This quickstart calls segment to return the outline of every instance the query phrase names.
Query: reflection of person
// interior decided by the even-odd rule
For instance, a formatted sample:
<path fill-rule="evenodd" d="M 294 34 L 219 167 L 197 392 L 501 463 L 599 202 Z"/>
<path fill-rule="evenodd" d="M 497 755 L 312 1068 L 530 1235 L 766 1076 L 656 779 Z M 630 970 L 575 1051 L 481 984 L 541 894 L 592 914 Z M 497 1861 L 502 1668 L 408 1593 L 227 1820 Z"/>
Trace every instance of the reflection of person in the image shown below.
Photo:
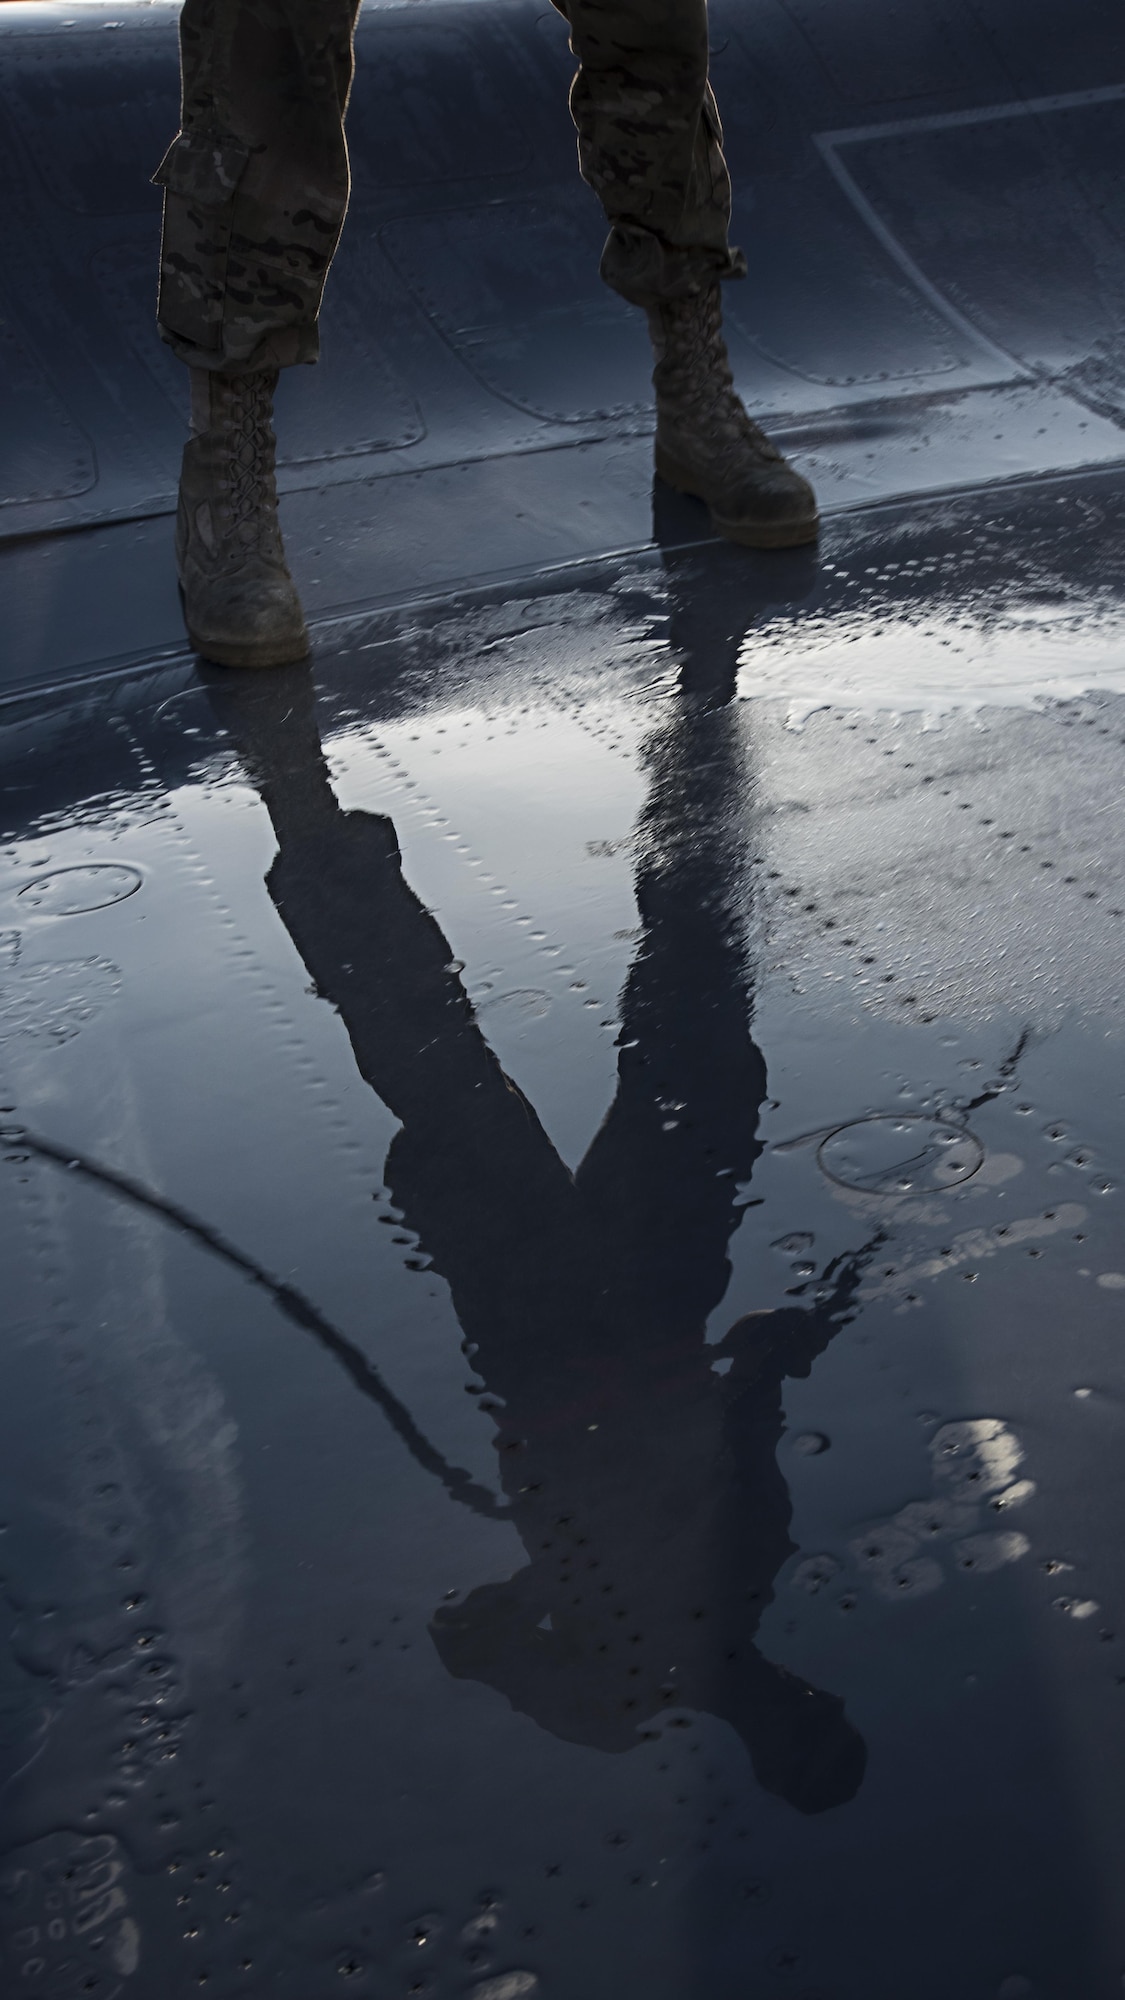
<path fill-rule="evenodd" d="M 846 1801 L 860 1784 L 865 1751 L 838 1702 L 770 1663 L 755 1648 L 755 1633 L 778 1570 L 791 1554 L 788 1493 L 777 1463 L 783 1377 L 805 1372 L 852 1310 L 854 1266 L 827 1279 L 815 1308 L 749 1315 L 710 1347 L 704 1329 L 729 1280 L 727 1248 L 759 1147 L 756 1130 L 766 1071 L 750 1035 L 743 948 L 730 887 L 739 865 L 739 749 L 732 710 L 700 698 L 650 744 L 651 801 L 644 819 L 637 891 L 643 932 L 624 994 L 616 1101 L 575 1175 L 562 1164 L 528 1101 L 504 1073 L 478 1027 L 439 926 L 404 881 L 391 821 L 338 808 L 322 758 L 308 682 L 301 673 L 264 686 L 214 685 L 212 700 L 242 751 L 273 822 L 280 850 L 267 878 L 271 895 L 320 993 L 340 1010 L 362 1075 L 402 1122 L 385 1170 L 395 1203 L 448 1283 L 474 1366 L 499 1404 L 497 1446 L 503 1486 L 529 1561 L 516 1575 L 437 1612 L 432 1635 L 449 1672 L 486 1682 L 558 1736 L 610 1751 L 634 1746 L 640 1726 L 672 1706 L 725 1716 L 745 1740 L 761 1783 L 808 1812 Z"/>
<path fill-rule="evenodd" d="M 300 603 L 286 567 L 277 520 L 272 402 L 279 367 L 316 359 L 321 295 L 348 203 L 349 173 L 343 123 L 353 70 L 352 36 L 359 0 L 185 0 L 181 17 L 182 127 L 155 176 L 165 189 L 159 331 L 191 370 L 192 436 L 185 450 L 177 527 L 177 553 L 189 634 L 201 653 L 225 665 L 270 666 L 303 658 L 308 645 Z M 611 227 L 602 262 L 602 275 L 626 300 L 647 310 L 656 361 L 656 468 L 669 483 L 706 499 L 718 527 L 735 539 L 766 548 L 813 540 L 818 522 L 813 492 L 751 421 L 733 389 L 721 327 L 720 280 L 744 274 L 745 261 L 728 243 L 730 185 L 708 73 L 706 0 L 559 0 L 580 65 L 571 94 L 582 174 L 601 197 Z"/>

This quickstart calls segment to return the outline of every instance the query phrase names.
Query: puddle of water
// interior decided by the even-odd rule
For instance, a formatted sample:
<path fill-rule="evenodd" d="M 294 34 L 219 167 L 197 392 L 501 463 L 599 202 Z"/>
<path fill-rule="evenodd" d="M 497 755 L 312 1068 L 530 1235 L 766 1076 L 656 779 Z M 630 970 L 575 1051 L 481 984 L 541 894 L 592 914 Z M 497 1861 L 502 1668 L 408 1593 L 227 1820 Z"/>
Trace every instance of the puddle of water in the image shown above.
<path fill-rule="evenodd" d="M 801 742 L 751 706 L 739 715 L 629 687 L 611 646 L 599 661 L 615 699 L 549 684 L 415 713 L 400 682 L 375 681 L 327 747 L 281 685 L 215 730 L 198 702 L 184 779 L 169 709 L 148 724 L 172 812 L 137 839 L 151 921 L 122 927 L 121 1049 L 152 1159 L 115 1127 L 90 1037 L 43 1056 L 44 1122 L 209 1219 L 280 1282 L 247 1290 L 140 1206 L 99 1278 L 109 1187 L 14 1156 L 9 1181 L 69 1232 L 97 1357 L 120 1347 L 121 1298 L 191 1332 L 224 1385 L 252 1526 L 256 1603 L 229 1691 L 248 1759 L 217 1802 L 264 1882 L 275 1856 L 300 1854 L 305 1880 L 246 1921 L 312 1985 L 421 1964 L 430 1988 L 497 2000 L 636 1982 L 650 1995 L 741 1992 L 750 1964 L 791 1971 L 790 1934 L 805 1936 L 799 1991 L 820 1991 L 842 1951 L 823 1910 L 863 1904 L 871 1856 L 893 1841 L 910 1862 L 885 1899 L 916 1939 L 926 1918 L 914 1885 L 945 1871 L 944 1828 L 978 1784 L 992 1814 L 969 1825 L 951 1889 L 961 1910 L 988 1876 L 989 1914 L 968 1921 L 972 1951 L 998 1975 L 1027 1945 L 1026 1909 L 1077 1842 L 1046 1756 L 1029 1806 L 1007 1795 L 1010 1740 L 1045 1742 L 1053 1712 L 1036 1681 L 1042 1641 L 1075 1648 L 1097 1638 L 1100 1575 L 1046 1578 L 1031 1548 L 1071 1546 L 1049 1430 L 1027 1387 L 1054 1364 L 1060 1314 L 1035 1309 L 1087 1215 L 1034 1176 L 1089 1171 L 1091 1139 L 1067 1089 L 1038 1095 L 1042 1052 L 1006 1021 L 986 1046 L 908 1020 L 850 1021 L 805 968 L 823 928 L 859 982 L 916 967 L 918 924 L 993 963 L 1013 888 L 971 885 L 974 924 L 934 917 L 932 861 L 873 806 L 872 758 L 833 723 Z M 1101 1236 L 1080 1253 L 1096 1274 L 1066 1328 L 1064 1419 L 1086 1435 L 1114 1421 L 1112 1352 L 1087 1333 L 1092 1311 L 1111 1318 L 1120 1246 Z M 231 1713 L 203 1708 L 179 1756 L 181 1792 L 206 1782 L 197 1740 L 223 1754 Z M 864 1929 L 840 1996 L 875 1990 L 895 1952 Z M 553 628 L 497 617 L 494 640 L 552 670 Z M 151 1786 L 123 1822 L 162 1882 Z M 384 1369 L 401 1407 L 397 1438 L 354 1392 Z M 739 928 L 774 892 L 791 897 L 802 928 Z M 75 1806 L 103 1798 L 96 1750 L 71 1757 Z M 468 1467 L 499 1508 L 463 1508 L 441 1465 Z M 311 1300 L 346 1367 L 322 1373 L 325 1341 L 297 1343 Z M 1037 1126 L 1019 1130 L 1010 1070 L 1026 1058 Z M 959 860 L 971 826 L 935 820 L 926 838 Z M 40 843 L 25 848 L 12 883 L 51 880 Z M 831 865 L 863 906 L 825 916 Z M 86 830 L 51 847 L 50 861 L 92 862 Z M 686 1933 L 691 1966 L 640 1965 Z M 712 1980 L 700 1938 L 706 1921 L 730 1962 Z M 198 1872 L 190 1838 L 168 1826 L 169 1857 Z M 774 1915 L 757 1915 L 764 1869 L 776 1876 Z M 759 1129 L 807 1136 L 757 1155 Z M 994 756 L 1013 789 L 1011 720 Z M 162 1589 L 178 1565 L 164 1542 L 152 1565 Z M 365 1885 L 377 1880 L 386 1917 L 376 1935 Z M 1076 1930 L 1085 1907 L 1069 1883 L 1059 1895 Z M 1010 953 L 1021 1001 L 1030 982 L 1027 953 Z M 844 818 L 821 771 L 851 786 Z M 140 1293 L 150 1263 L 165 1290 Z"/>
<path fill-rule="evenodd" d="M 776 620 L 747 636 L 739 655 L 739 696 L 786 702 L 788 728 L 799 732 L 812 714 L 823 708 L 921 714 L 932 727 L 945 715 L 991 707 L 1034 707 L 1096 691 L 1125 693 L 1125 623 L 1119 607 L 1094 603 L 1083 609 L 1069 605 L 1053 613 L 1031 606 L 1008 606 L 992 620 L 968 615 L 908 615 L 879 604 L 861 615 L 829 614 L 795 623 L 789 618 Z"/>

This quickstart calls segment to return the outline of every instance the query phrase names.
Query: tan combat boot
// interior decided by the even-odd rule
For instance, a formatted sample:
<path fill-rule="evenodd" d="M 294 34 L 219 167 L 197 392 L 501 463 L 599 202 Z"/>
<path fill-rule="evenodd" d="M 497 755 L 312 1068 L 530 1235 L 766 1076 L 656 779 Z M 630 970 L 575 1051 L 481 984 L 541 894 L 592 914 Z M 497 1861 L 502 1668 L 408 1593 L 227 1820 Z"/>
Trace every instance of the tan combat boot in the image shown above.
<path fill-rule="evenodd" d="M 192 369 L 192 435 L 184 449 L 176 527 L 176 555 L 188 635 L 195 649 L 208 660 L 231 667 L 262 668 L 289 664 L 307 657 L 308 637 L 297 591 L 287 569 L 278 521 L 272 403 L 278 371 L 231 375 Z"/>
<path fill-rule="evenodd" d="M 700 497 L 709 505 L 715 527 L 733 540 L 757 548 L 782 548 L 812 542 L 819 532 L 816 499 L 808 482 L 791 467 L 747 413 L 735 390 L 723 335 L 720 287 L 717 283 L 697 295 L 648 308 L 648 319 L 656 360 L 653 376 L 657 414 L 655 464 L 661 478 L 678 490 Z"/>

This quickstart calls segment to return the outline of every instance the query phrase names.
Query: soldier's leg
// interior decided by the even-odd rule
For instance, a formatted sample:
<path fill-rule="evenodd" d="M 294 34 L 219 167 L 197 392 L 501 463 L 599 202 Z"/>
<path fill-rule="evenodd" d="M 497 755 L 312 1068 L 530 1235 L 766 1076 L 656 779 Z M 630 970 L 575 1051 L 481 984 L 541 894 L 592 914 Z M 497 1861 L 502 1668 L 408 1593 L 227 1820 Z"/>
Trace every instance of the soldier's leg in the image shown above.
<path fill-rule="evenodd" d="M 599 195 L 611 226 L 602 261 L 602 277 L 632 303 L 647 307 L 659 300 L 689 295 L 715 279 L 745 274 L 745 261 L 728 243 L 731 192 L 715 102 L 708 83 L 708 30 L 705 0 L 555 0 L 570 25 L 572 50 L 580 62 L 570 97 L 583 177 Z"/>
<path fill-rule="evenodd" d="M 611 226 L 601 265 L 603 278 L 624 297 L 647 311 L 655 358 L 657 471 L 672 484 L 707 500 L 716 526 L 733 538 L 756 546 L 786 546 L 811 541 L 818 531 L 814 493 L 750 419 L 734 390 L 722 329 L 721 280 L 746 275 L 745 259 L 728 242 L 731 192 L 717 108 L 709 85 L 706 0 L 554 0 L 571 27 L 571 45 L 580 65 L 570 94 L 582 174 L 601 199 Z"/>
<path fill-rule="evenodd" d="M 347 205 L 349 178 L 343 122 L 352 73 L 352 34 L 359 0 L 186 0 L 181 15 L 182 127 L 155 176 L 166 192 L 158 319 L 160 333 L 191 370 L 192 436 L 185 450 L 177 522 L 177 556 L 189 635 L 201 653 L 226 665 L 268 666 L 303 657 L 308 642 L 298 596 L 286 567 L 277 520 L 272 402 L 279 367 L 317 358 L 317 311 Z"/>

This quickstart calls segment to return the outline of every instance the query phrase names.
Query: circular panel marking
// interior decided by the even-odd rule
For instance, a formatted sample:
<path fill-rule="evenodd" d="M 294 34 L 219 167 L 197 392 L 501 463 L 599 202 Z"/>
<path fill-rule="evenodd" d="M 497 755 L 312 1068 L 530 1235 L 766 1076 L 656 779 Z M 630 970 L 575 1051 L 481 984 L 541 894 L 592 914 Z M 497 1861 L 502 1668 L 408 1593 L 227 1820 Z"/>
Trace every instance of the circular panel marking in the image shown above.
<path fill-rule="evenodd" d="M 61 868 L 35 878 L 20 891 L 17 899 L 22 905 L 45 915 L 62 916 L 93 911 L 125 900 L 140 888 L 143 877 L 138 869 L 122 864 L 92 863 Z"/>
<path fill-rule="evenodd" d="M 976 1174 L 984 1159 L 984 1148 L 968 1129 L 942 1118 L 915 1114 L 877 1114 L 836 1129 L 823 1140 L 817 1151 L 818 1162 L 828 1178 L 849 1189 L 892 1197 L 941 1191 L 955 1186 Z"/>

